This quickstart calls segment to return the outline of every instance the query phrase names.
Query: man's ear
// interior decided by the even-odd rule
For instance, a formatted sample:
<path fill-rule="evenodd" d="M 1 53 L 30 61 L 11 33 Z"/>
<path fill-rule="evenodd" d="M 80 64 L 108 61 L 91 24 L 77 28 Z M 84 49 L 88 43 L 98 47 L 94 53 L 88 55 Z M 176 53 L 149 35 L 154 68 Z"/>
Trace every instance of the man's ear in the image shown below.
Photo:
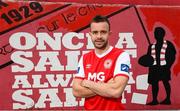
<path fill-rule="evenodd" d="M 109 35 L 113 34 L 112 33 L 112 31 L 109 31 Z"/>

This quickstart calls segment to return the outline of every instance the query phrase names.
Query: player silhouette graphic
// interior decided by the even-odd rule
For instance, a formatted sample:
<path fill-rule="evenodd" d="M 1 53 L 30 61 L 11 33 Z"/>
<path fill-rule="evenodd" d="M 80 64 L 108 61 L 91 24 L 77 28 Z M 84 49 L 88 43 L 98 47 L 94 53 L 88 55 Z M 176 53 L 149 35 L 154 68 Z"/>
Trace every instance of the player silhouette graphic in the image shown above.
<path fill-rule="evenodd" d="M 149 105 L 154 105 L 161 104 L 170 105 L 171 103 L 170 97 L 171 93 L 171 87 L 169 81 L 170 79 L 171 81 L 171 67 L 173 64 L 175 60 L 176 51 L 175 48 L 171 42 L 167 40 L 164 40 L 165 34 L 165 30 L 161 27 L 156 27 L 154 31 L 154 34 L 156 41 L 154 44 L 151 44 L 149 45 L 147 54 L 139 58 L 139 64 L 143 65 L 141 66 L 149 67 L 148 82 L 148 83 L 152 85 L 152 92 L 153 100 L 150 102 L 146 104 Z M 159 81 L 162 81 L 165 88 L 166 94 L 166 98 L 162 101 L 160 102 L 159 103 L 157 98 L 159 90 L 159 84 L 158 86 Z"/>

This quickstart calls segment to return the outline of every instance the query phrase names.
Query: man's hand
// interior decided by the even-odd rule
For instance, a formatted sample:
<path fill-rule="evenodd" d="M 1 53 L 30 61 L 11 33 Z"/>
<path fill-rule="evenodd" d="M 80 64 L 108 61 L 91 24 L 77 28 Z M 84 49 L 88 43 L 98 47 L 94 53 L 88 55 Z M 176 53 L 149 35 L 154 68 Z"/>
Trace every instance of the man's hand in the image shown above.
<path fill-rule="evenodd" d="M 114 78 L 110 78 L 112 79 L 108 80 L 107 84 L 108 83 L 114 83 Z"/>

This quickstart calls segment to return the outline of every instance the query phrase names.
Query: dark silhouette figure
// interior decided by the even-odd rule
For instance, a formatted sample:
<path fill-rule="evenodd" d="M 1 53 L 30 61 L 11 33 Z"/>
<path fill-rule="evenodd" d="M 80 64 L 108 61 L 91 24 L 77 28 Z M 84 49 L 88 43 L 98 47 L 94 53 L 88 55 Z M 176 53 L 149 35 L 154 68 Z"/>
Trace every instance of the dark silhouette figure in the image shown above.
<path fill-rule="evenodd" d="M 175 60 L 176 51 L 174 46 L 173 45 L 170 41 L 164 40 L 165 32 L 165 30 L 161 27 L 156 27 L 154 32 L 155 40 L 156 38 L 156 43 L 149 45 L 147 55 L 142 56 L 139 60 L 139 64 L 140 64 L 146 67 L 149 67 L 148 82 L 148 83 L 152 85 L 152 90 L 153 100 L 150 102 L 146 104 L 148 105 L 152 105 L 163 104 L 170 105 L 171 103 L 170 97 L 171 91 L 169 80 L 171 80 L 171 67 Z M 159 84 L 158 86 L 159 81 L 162 81 L 165 88 L 166 94 L 166 98 L 162 101 L 159 103 L 157 99 L 159 88 Z"/>

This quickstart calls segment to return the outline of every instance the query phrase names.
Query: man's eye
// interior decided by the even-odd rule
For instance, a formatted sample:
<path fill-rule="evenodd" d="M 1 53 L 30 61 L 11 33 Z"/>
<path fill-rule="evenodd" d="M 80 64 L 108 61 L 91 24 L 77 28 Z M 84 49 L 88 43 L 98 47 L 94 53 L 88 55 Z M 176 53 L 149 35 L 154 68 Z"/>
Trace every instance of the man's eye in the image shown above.
<path fill-rule="evenodd" d="M 91 33 L 95 35 L 99 32 L 94 31 L 96 32 L 93 32 Z"/>
<path fill-rule="evenodd" d="M 106 31 L 101 31 L 101 34 L 106 34 L 108 32 Z"/>

